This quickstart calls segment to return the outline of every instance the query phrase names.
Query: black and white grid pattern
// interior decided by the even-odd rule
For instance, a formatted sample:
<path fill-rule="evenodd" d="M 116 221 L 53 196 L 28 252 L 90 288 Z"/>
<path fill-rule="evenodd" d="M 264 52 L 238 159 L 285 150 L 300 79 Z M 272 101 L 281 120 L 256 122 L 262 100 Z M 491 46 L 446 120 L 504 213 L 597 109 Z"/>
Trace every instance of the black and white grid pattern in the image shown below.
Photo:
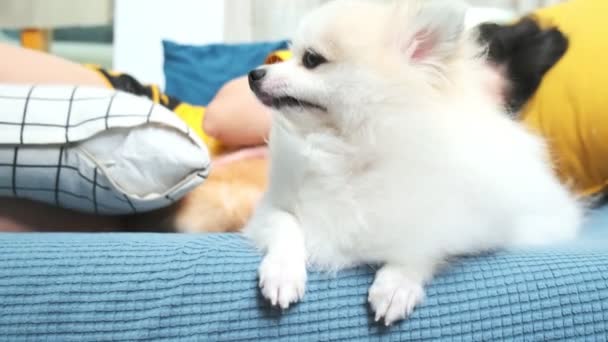
<path fill-rule="evenodd" d="M 80 211 L 108 215 L 127 214 L 148 211 L 166 206 L 177 200 L 202 183 L 207 176 L 209 161 L 206 147 L 187 125 L 172 112 L 162 106 L 153 104 L 149 99 L 107 89 L 69 86 L 24 86 L 0 84 L 0 196 L 26 198 Z M 109 129 L 141 126 L 148 124 L 163 125 L 183 133 L 186 143 L 194 142 L 201 150 L 201 166 L 163 194 L 142 196 L 127 193 L 116 186 L 94 159 L 78 148 L 78 143 Z"/>

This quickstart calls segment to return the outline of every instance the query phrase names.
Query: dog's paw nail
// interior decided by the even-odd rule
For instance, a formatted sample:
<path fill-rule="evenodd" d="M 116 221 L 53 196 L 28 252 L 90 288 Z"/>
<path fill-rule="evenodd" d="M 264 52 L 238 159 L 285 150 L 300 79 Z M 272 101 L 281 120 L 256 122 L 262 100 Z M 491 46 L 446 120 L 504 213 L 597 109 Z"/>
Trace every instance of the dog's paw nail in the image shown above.
<path fill-rule="evenodd" d="M 263 284 L 261 288 L 263 296 L 271 302 L 272 306 L 277 307 L 283 310 L 287 310 L 290 307 L 291 303 L 295 303 L 301 299 L 304 295 L 305 290 L 306 276 L 305 262 L 298 260 L 292 260 L 288 257 L 265 257 L 260 266 L 259 272 L 260 282 Z"/>
<path fill-rule="evenodd" d="M 423 299 L 424 293 L 422 285 L 404 278 L 379 277 L 375 280 L 370 289 L 369 303 L 376 314 L 375 319 L 377 323 L 382 318 L 384 318 L 384 322 L 387 327 L 400 320 L 404 319 L 411 314 L 415 306 Z"/>

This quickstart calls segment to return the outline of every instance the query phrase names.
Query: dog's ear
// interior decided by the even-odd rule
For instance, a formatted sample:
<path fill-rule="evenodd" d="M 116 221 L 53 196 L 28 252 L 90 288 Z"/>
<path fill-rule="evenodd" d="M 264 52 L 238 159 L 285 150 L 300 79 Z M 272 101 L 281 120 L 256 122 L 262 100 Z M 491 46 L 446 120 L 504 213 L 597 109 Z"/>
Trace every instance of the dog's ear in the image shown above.
<path fill-rule="evenodd" d="M 466 13 L 469 6 L 459 0 L 401 0 L 396 3 L 395 22 L 397 29 L 392 31 L 397 34 L 395 42 L 400 52 L 411 61 L 423 63 L 442 60 L 450 56 L 456 49 L 464 31 Z"/>

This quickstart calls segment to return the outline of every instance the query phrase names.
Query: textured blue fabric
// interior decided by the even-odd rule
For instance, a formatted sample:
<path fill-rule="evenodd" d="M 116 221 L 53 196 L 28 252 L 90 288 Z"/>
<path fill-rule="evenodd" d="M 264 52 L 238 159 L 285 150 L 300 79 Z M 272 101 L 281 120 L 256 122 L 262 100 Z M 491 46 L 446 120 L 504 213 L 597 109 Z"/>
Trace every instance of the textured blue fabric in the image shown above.
<path fill-rule="evenodd" d="M 165 93 L 195 105 L 207 105 L 221 87 L 228 81 L 247 74 L 251 70 L 264 63 L 267 56 L 273 51 L 287 48 L 287 41 L 235 44 L 215 44 L 198 46 L 178 44 L 170 41 L 163 41 L 164 57 Z"/>
<path fill-rule="evenodd" d="M 593 216 L 581 240 L 566 245 L 545 249 L 512 251 L 458 260 L 436 278 L 428 289 L 426 300 L 407 321 L 387 329 L 375 325 L 366 302 L 367 289 L 372 280 L 373 271 L 366 267 L 339 273 L 335 276 L 311 273 L 305 301 L 282 315 L 269 309 L 258 294 L 256 272 L 260 258 L 245 240 L 235 235 L 162 235 L 110 234 L 88 235 L 64 234 L 0 234 L 0 341 L 151 341 L 170 340 L 193 341 L 391 341 L 426 340 L 487 341 L 606 340 L 608 335 L 608 211 L 604 210 Z"/>

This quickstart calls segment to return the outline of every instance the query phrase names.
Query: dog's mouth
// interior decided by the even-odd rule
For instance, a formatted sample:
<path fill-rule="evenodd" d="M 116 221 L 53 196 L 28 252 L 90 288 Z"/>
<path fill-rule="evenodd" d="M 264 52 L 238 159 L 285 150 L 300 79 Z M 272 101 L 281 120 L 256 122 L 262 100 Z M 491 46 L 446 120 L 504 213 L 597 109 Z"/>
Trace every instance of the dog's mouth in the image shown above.
<path fill-rule="evenodd" d="M 321 111 L 326 111 L 326 108 L 320 105 L 304 100 L 300 99 L 290 96 L 286 96 L 274 97 L 269 94 L 265 93 L 257 93 L 256 95 L 263 104 L 269 107 L 276 109 L 290 108 L 313 109 Z"/>

